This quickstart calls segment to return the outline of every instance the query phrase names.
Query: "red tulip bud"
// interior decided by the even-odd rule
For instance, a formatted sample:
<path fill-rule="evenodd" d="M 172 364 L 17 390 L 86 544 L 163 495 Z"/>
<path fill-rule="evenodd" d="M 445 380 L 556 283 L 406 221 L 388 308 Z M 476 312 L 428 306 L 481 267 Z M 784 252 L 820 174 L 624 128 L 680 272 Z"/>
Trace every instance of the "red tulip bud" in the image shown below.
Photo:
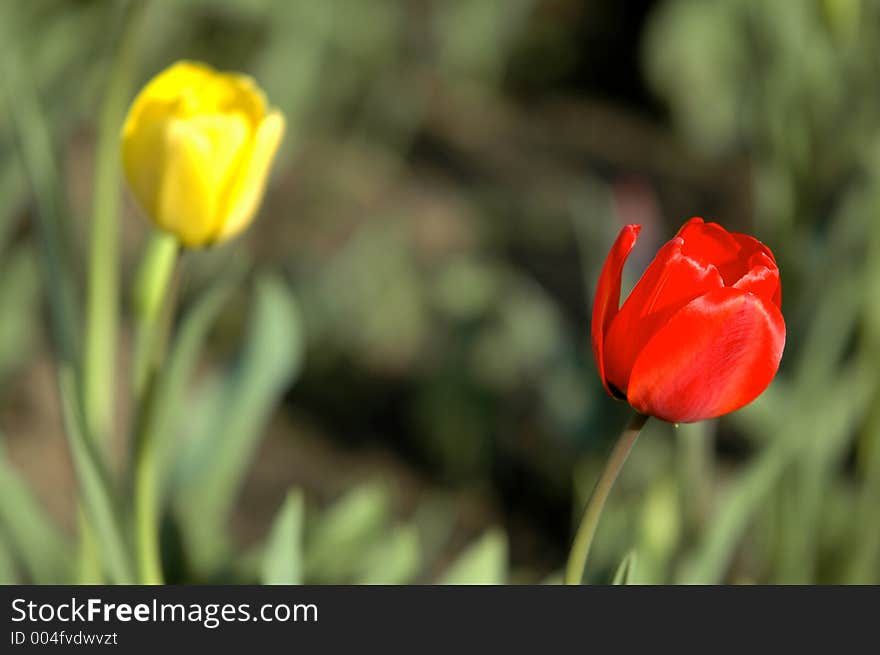
<path fill-rule="evenodd" d="M 592 347 L 605 389 L 614 397 L 625 398 L 636 411 L 671 422 L 691 422 L 715 417 L 734 411 L 754 400 L 770 384 L 778 369 L 785 342 L 785 324 L 780 310 L 781 290 L 778 267 L 771 250 L 752 236 L 729 232 L 717 224 L 693 217 L 661 248 L 621 308 L 620 295 L 622 268 L 636 241 L 641 226 L 626 225 L 610 251 L 599 278 L 592 318 Z"/>

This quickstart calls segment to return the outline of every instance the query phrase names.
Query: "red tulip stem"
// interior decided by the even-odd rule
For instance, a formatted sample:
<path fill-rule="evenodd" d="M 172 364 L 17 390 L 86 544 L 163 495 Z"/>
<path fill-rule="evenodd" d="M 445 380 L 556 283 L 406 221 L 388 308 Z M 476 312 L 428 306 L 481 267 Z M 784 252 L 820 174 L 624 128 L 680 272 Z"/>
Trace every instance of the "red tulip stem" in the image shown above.
<path fill-rule="evenodd" d="M 565 584 L 574 585 L 581 584 L 591 545 L 606 501 L 614 484 L 648 417 L 649 416 L 635 412 L 631 418 L 627 426 L 618 438 L 613 448 L 603 471 L 595 486 L 586 506 L 583 517 L 576 533 L 570 553 L 565 575 Z"/>

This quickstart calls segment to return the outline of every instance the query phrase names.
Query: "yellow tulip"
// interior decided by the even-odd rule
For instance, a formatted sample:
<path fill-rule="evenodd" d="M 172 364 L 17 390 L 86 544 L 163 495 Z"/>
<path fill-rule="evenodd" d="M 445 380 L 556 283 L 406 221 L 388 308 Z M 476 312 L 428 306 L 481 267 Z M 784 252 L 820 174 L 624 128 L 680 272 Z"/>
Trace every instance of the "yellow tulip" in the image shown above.
<path fill-rule="evenodd" d="M 184 61 L 175 64 L 151 80 L 133 101 L 122 130 L 122 163 L 131 191 L 143 210 L 158 227 L 173 234 L 185 246 L 198 247 L 222 242 L 238 234 L 250 224 L 261 202 L 270 168 L 284 133 L 284 118 L 280 112 L 268 108 L 263 94 L 252 79 L 240 74 L 218 72 L 204 64 Z"/>

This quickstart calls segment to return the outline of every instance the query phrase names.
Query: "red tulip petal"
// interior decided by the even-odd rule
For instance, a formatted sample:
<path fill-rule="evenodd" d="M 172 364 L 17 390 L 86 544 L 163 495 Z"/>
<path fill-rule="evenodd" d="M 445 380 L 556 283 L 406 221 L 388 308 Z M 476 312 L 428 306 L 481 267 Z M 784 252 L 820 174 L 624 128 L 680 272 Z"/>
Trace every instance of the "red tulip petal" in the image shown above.
<path fill-rule="evenodd" d="M 724 288 L 712 291 L 694 300 L 682 309 L 650 340 L 635 362 L 630 379 L 627 396 L 629 403 L 638 411 L 672 422 L 691 422 L 719 416 L 736 410 L 752 401 L 767 387 L 778 369 L 785 341 L 785 324 L 779 308 L 769 300 L 739 289 Z"/>
<path fill-rule="evenodd" d="M 694 217 L 685 223 L 676 235 L 685 240 L 684 253 L 703 262 L 711 262 L 716 263 L 735 260 L 740 250 L 740 245 L 731 233 L 717 223 L 705 223 L 702 218 Z"/>
<path fill-rule="evenodd" d="M 730 233 L 740 246 L 741 252 L 744 257 L 750 257 L 759 253 L 764 255 L 775 265 L 776 261 L 772 252 L 767 246 L 757 239 L 747 234 L 739 233 Z"/>
<path fill-rule="evenodd" d="M 593 352 L 602 382 L 609 394 L 615 396 L 606 379 L 603 356 L 605 335 L 610 323 L 619 310 L 621 281 L 624 264 L 636 241 L 641 229 L 640 225 L 631 224 L 625 226 L 618 236 L 607 257 L 600 275 L 593 307 L 591 330 Z"/>
<path fill-rule="evenodd" d="M 761 242 L 750 235 L 738 233 L 731 234 L 740 245 L 740 259 L 747 264 L 747 269 L 735 283 L 727 285 L 753 292 L 760 296 L 771 300 L 777 307 L 781 306 L 781 288 L 776 260 L 771 250 Z"/>
<path fill-rule="evenodd" d="M 704 264 L 712 263 L 718 269 L 726 286 L 732 286 L 750 270 L 748 263 L 753 253 L 764 245 L 747 235 L 729 232 L 717 223 L 705 223 L 701 218 L 694 218 L 687 222 L 678 233 L 686 242 L 682 253 Z"/>
<path fill-rule="evenodd" d="M 605 369 L 609 384 L 619 389 L 626 394 L 633 365 L 638 355 L 652 337 L 672 316 L 693 299 L 723 286 L 722 278 L 713 264 L 705 264 L 684 254 L 685 244 L 683 237 L 677 236 L 662 247 L 628 297 L 606 333 L 605 350 Z"/>
<path fill-rule="evenodd" d="M 778 267 L 763 253 L 755 253 L 750 260 L 750 270 L 731 286 L 744 291 L 750 291 L 756 295 L 772 302 L 779 308 L 781 300 L 781 290 Z"/>

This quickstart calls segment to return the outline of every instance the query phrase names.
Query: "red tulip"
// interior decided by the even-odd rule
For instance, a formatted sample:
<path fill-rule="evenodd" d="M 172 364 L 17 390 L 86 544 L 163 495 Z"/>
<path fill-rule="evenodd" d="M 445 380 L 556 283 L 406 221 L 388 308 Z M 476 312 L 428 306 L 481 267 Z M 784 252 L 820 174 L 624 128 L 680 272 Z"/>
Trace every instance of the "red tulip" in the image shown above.
<path fill-rule="evenodd" d="M 621 271 L 641 229 L 639 225 L 626 225 L 610 251 L 599 279 L 592 317 L 592 347 L 601 378 L 608 393 L 617 398 L 625 398 L 636 411 L 672 422 L 691 422 L 723 415 L 745 406 L 763 392 L 777 372 L 785 342 L 785 324 L 780 310 L 781 290 L 778 268 L 771 250 L 751 236 L 728 232 L 719 225 L 692 218 L 662 247 L 620 308 Z"/>

